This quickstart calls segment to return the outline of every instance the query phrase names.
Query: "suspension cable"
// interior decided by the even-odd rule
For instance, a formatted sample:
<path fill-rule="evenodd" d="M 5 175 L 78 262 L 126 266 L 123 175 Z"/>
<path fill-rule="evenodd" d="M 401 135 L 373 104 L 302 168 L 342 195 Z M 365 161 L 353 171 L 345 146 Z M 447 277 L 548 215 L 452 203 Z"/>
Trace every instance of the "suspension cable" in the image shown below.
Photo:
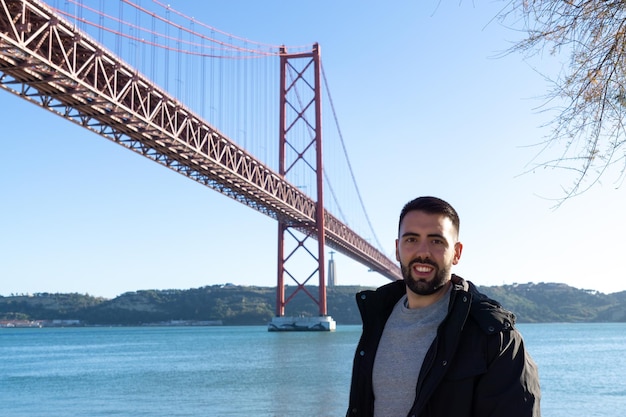
<path fill-rule="evenodd" d="M 375 241 L 379 249 L 383 248 L 374 230 L 364 205 L 362 197 L 358 187 L 352 167 L 350 162 L 345 144 L 338 120 L 325 73 L 323 65 L 320 63 L 322 75 L 326 92 L 328 96 L 331 109 L 344 154 L 349 171 L 362 209 L 366 220 Z"/>

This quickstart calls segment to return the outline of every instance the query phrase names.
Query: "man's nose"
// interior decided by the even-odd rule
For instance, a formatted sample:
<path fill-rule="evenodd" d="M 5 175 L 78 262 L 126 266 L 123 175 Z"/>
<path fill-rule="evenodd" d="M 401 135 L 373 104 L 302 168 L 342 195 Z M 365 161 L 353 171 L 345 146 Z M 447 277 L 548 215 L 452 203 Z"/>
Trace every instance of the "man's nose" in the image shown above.
<path fill-rule="evenodd" d="M 427 241 L 423 241 L 419 242 L 416 248 L 416 254 L 421 257 L 425 258 L 429 257 L 430 253 L 430 246 Z"/>

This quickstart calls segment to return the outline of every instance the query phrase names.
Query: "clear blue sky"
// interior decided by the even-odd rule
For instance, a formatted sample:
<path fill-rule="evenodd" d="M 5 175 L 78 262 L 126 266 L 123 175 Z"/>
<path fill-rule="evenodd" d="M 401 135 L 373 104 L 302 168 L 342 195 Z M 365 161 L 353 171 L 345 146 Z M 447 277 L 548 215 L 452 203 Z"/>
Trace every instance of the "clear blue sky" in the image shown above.
<path fill-rule="evenodd" d="M 536 110 L 549 85 L 520 55 L 497 56 L 521 35 L 493 21 L 501 2 L 375 1 L 306 1 L 295 3 L 272 1 L 205 2 L 169 1 L 172 7 L 224 31 L 260 42 L 291 45 L 319 43 L 345 141 L 369 216 L 386 252 L 393 257 L 399 211 L 405 202 L 419 195 L 435 195 L 450 201 L 460 213 L 463 255 L 454 272 L 480 285 L 538 282 L 558 282 L 607 293 L 626 290 L 622 250 L 626 224 L 619 215 L 626 212 L 626 190 L 616 188 L 617 172 L 609 172 L 597 187 L 553 210 L 553 199 L 563 196 L 561 188 L 574 180 L 570 173 L 539 169 L 526 175 L 537 149 L 532 147 L 550 131 L 542 127 L 551 117 Z M 10 94 L 0 90 L 2 161 L 0 165 L 0 294 L 43 292 L 76 292 L 108 297 L 140 289 L 190 288 L 223 283 L 276 286 L 276 223 L 271 219 Z M 382 285 L 388 280 L 341 256 L 336 256 L 339 284 Z M 553 62 L 536 59 L 531 64 L 549 73 Z"/>

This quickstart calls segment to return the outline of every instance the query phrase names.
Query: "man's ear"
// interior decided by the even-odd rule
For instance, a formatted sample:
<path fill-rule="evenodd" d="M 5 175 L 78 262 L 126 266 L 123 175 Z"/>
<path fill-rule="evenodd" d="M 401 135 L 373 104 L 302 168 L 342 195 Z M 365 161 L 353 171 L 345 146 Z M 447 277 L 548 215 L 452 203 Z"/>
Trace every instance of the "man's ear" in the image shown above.
<path fill-rule="evenodd" d="M 461 257 L 463 246 L 461 242 L 456 242 L 455 245 L 455 253 L 454 255 L 452 264 L 455 265 L 458 263 Z"/>
<path fill-rule="evenodd" d="M 400 259 L 398 246 L 399 242 L 397 238 L 395 241 L 396 249 L 395 254 L 396 252 L 396 259 L 399 263 L 400 261 Z"/>

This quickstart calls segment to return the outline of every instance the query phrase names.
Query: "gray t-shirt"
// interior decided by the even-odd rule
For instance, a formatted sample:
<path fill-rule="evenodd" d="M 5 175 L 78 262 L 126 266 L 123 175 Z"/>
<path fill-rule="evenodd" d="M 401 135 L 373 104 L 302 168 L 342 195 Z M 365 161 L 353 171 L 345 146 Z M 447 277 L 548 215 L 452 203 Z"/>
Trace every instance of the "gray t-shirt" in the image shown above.
<path fill-rule="evenodd" d="M 375 403 L 374 417 L 391 417 L 406 416 L 410 410 L 415 399 L 417 381 L 424 358 L 436 336 L 437 328 L 446 316 L 450 299 L 449 292 L 435 303 L 424 308 L 408 309 L 406 295 L 396 304 L 385 326 L 376 355 L 373 370 L 373 384 Z"/>

